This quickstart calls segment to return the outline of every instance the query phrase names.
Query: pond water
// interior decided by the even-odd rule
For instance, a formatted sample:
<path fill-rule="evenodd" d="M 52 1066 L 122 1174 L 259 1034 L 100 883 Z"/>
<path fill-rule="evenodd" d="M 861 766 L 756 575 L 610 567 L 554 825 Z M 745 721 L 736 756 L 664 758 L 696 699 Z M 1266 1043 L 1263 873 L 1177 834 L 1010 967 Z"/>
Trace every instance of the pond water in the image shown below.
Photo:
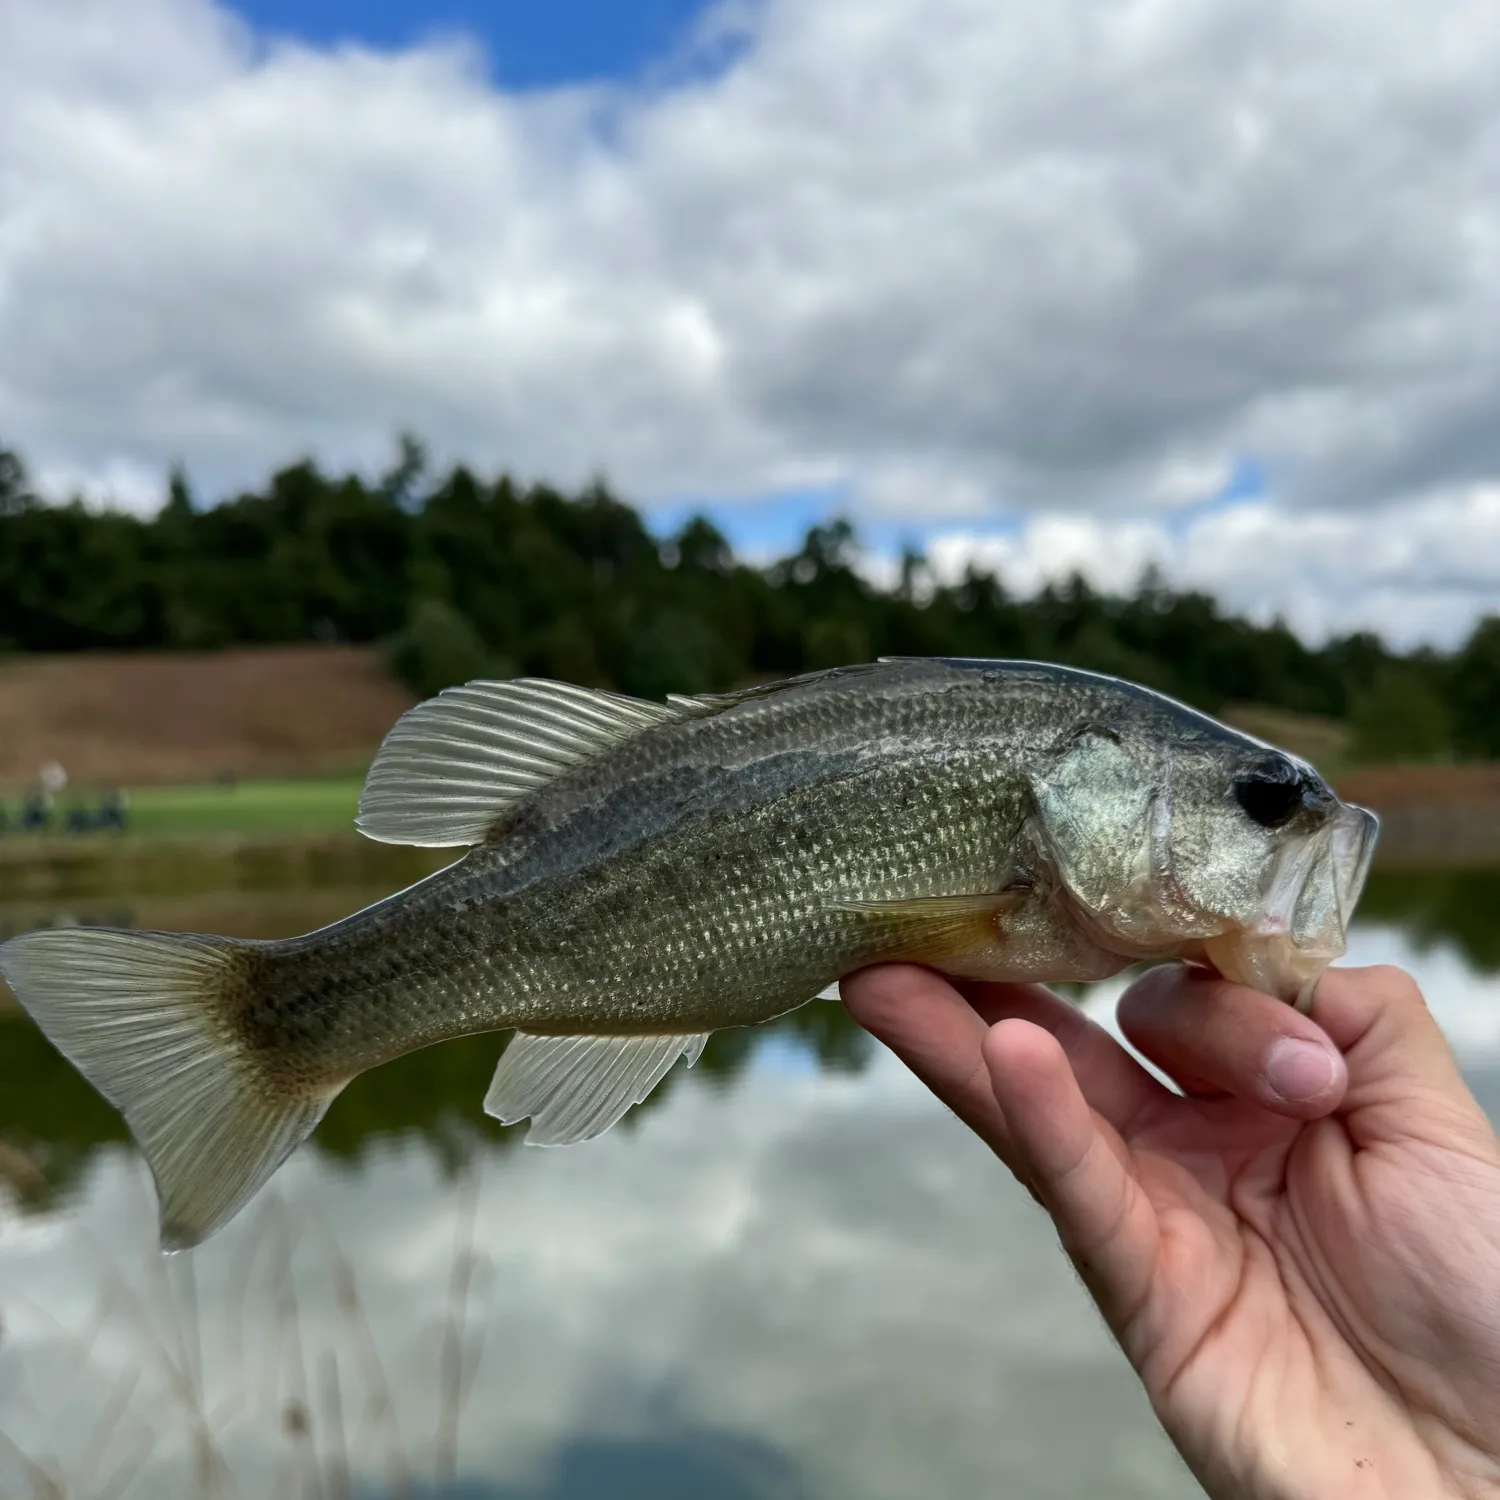
<path fill-rule="evenodd" d="M 426 1050 L 359 1079 L 256 1204 L 201 1250 L 165 1261 L 157 1255 L 151 1186 L 117 1119 L 14 1011 L 0 1011 L 0 1495 L 444 1496 L 444 1500 L 794 1500 L 975 1497 L 1186 1497 L 1200 1494 L 1167 1445 L 1038 1211 L 976 1141 L 830 1003 L 816 1003 L 773 1027 L 717 1035 L 696 1070 L 674 1072 L 655 1098 L 602 1140 L 561 1151 L 523 1149 L 479 1110 L 500 1042 L 488 1037 Z M 1351 942 L 1351 962 L 1398 961 L 1417 973 L 1492 1118 L 1500 1113 L 1500 873 L 1376 875 Z M 308 929 L 385 893 L 382 889 L 310 888 L 0 906 L 0 935 L 64 919 L 269 936 Z M 1120 988 L 1106 985 L 1086 1002 L 1104 1016 Z"/>

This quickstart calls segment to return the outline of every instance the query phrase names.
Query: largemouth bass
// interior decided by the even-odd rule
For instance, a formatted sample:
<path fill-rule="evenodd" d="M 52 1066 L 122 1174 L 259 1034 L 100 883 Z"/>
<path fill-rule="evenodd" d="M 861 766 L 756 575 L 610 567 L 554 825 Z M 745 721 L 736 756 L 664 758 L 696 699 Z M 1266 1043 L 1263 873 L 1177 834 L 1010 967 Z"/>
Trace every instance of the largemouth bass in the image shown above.
<path fill-rule="evenodd" d="M 363 788 L 357 826 L 378 841 L 471 848 L 449 868 L 342 921 L 294 940 L 262 942 L 102 928 L 27 933 L 0 947 L 0 972 L 48 1037 L 123 1114 L 155 1175 L 165 1249 L 193 1246 L 233 1216 L 312 1129 L 341 1088 L 358 1073 L 422 1046 L 471 1033 L 512 1028 L 484 1109 L 508 1124 L 530 1116 L 530 1141 L 560 1145 L 602 1133 L 717 1028 L 760 1024 L 814 998 L 839 977 L 879 960 L 915 960 L 956 976 L 1041 981 L 1101 979 L 1138 960 L 1187 955 L 1295 1004 L 1337 955 L 1374 846 L 1375 817 L 1339 801 L 1310 765 L 1153 692 L 1093 673 L 1023 662 L 892 659 L 725 694 L 649 701 L 547 681 L 474 682 L 411 709 L 388 734 Z"/>

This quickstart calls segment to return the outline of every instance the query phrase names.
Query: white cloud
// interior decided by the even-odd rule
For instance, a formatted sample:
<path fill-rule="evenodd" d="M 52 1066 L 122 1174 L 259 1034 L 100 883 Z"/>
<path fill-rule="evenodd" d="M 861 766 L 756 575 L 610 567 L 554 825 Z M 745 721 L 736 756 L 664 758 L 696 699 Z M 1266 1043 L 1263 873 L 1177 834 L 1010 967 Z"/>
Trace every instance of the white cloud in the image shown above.
<path fill-rule="evenodd" d="M 1299 511 L 1266 499 L 1206 508 L 1172 521 L 1079 514 L 1031 516 L 1001 535 L 958 529 L 938 532 L 929 542 L 928 557 L 940 581 L 956 581 L 969 566 L 996 573 L 1018 592 L 1029 593 L 1078 572 L 1101 591 L 1129 590 L 1152 565 L 1172 584 L 1209 592 L 1232 610 L 1266 622 L 1278 615 L 1312 641 L 1356 630 L 1371 630 L 1404 647 L 1428 641 L 1450 646 L 1464 636 L 1479 613 L 1500 607 L 1500 485 L 1479 485 L 1366 512 L 1352 508 Z"/>
<path fill-rule="evenodd" d="M 437 44 L 393 54 L 263 44 L 207 0 L 0 5 L 0 431 L 44 471 L 104 479 L 185 459 L 210 494 L 305 449 L 333 463 L 380 464 L 400 426 L 425 434 L 440 454 L 571 483 L 603 468 L 638 499 L 751 496 L 793 486 L 837 488 L 868 513 L 935 519 L 1058 508 L 1155 523 L 1253 460 L 1284 516 L 1382 510 L 1381 531 L 1435 558 L 1434 501 L 1500 478 L 1500 94 L 1500 0 L 1457 0 L 1436 27 L 1422 8 L 1330 0 L 1137 0 L 998 7 L 985 0 L 777 0 L 735 9 L 746 43 L 721 73 L 668 72 L 644 86 L 506 96 L 461 45 Z M 1450 631 L 1453 614 L 1500 601 L 1492 578 L 1412 580 L 1398 568 L 1385 599 L 1410 610 L 1407 632 Z M 1296 555 L 1264 560 L 1225 586 L 1261 593 L 1287 576 L 1321 588 Z M 1138 547 L 1166 546 L 1159 523 Z"/>

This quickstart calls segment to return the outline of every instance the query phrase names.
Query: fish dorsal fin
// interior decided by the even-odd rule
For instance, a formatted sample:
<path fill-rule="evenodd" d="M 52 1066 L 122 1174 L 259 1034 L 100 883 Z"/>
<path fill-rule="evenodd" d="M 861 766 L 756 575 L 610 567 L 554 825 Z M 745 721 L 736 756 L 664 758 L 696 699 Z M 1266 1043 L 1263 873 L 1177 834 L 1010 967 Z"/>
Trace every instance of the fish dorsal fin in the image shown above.
<path fill-rule="evenodd" d="M 878 673 L 883 665 L 899 661 L 894 658 L 881 658 L 879 662 L 835 667 L 750 685 L 724 692 L 707 692 L 693 695 L 667 694 L 667 703 L 686 717 L 699 717 L 716 715 L 739 705 L 822 684 L 844 683 L 851 679 Z"/>
<path fill-rule="evenodd" d="M 539 1035 L 517 1032 L 504 1052 L 484 1102 L 485 1112 L 509 1125 L 529 1116 L 528 1145 L 565 1145 L 587 1140 L 608 1130 L 634 1105 L 644 1100 L 680 1057 L 686 1054 L 690 1066 L 698 1060 L 707 1034 L 613 1036 Z"/>
<path fill-rule="evenodd" d="M 361 794 L 356 826 L 368 837 L 382 842 L 434 847 L 481 843 L 499 815 L 527 794 L 571 768 L 656 725 L 686 717 L 681 709 L 612 692 L 539 679 L 476 681 L 444 691 L 407 712 L 389 731 L 371 766 Z"/>

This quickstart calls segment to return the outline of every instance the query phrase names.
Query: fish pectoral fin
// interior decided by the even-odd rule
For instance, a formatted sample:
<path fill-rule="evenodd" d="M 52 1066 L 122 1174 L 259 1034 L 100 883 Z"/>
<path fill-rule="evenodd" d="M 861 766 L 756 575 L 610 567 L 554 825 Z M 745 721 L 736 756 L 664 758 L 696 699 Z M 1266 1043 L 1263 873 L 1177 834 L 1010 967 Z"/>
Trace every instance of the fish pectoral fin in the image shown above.
<path fill-rule="evenodd" d="M 995 892 L 876 900 L 846 900 L 830 903 L 833 910 L 860 915 L 887 938 L 891 956 L 921 960 L 935 960 L 983 947 L 998 940 L 1002 916 L 1023 904 L 1030 888 L 1015 887 Z"/>
<path fill-rule="evenodd" d="M 614 692 L 537 679 L 508 681 L 477 681 L 445 690 L 408 711 L 388 733 L 374 759 L 361 792 L 356 825 L 360 832 L 377 841 L 433 847 L 480 844 L 505 811 L 531 792 L 574 767 L 655 726 L 687 717 L 686 710 Z"/>
<path fill-rule="evenodd" d="M 682 1055 L 691 1067 L 701 1054 L 708 1033 L 622 1036 L 538 1035 L 517 1031 L 503 1054 L 484 1102 L 485 1112 L 508 1125 L 530 1116 L 527 1144 L 564 1145 L 590 1139 L 610 1129 L 632 1106 L 644 1100 Z"/>

